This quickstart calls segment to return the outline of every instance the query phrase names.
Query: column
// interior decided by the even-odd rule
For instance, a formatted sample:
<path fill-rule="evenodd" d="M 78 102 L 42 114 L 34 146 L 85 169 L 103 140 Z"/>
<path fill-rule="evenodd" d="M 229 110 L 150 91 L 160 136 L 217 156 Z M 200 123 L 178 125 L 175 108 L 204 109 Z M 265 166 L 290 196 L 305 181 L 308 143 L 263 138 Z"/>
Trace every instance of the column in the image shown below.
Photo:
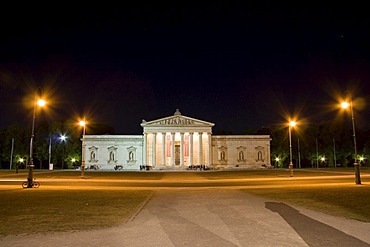
<path fill-rule="evenodd" d="M 184 166 L 184 134 L 182 131 L 180 134 L 180 165 L 181 167 Z"/>
<path fill-rule="evenodd" d="M 267 159 L 267 166 L 271 166 L 271 159 L 270 148 L 270 144 L 267 144 L 267 148 L 266 146 L 267 150 L 267 156 L 264 158 Z"/>
<path fill-rule="evenodd" d="M 193 133 L 189 133 L 189 166 L 192 166 L 193 164 Z"/>
<path fill-rule="evenodd" d="M 143 146 L 143 151 L 142 155 L 143 159 L 143 165 L 147 165 L 147 133 L 144 133 Z"/>
<path fill-rule="evenodd" d="M 175 163 L 175 133 L 171 133 L 171 166 L 173 167 Z"/>
<path fill-rule="evenodd" d="M 165 166 L 166 165 L 165 160 L 165 152 L 166 144 L 165 146 L 166 137 L 166 133 L 162 133 L 162 166 Z"/>
<path fill-rule="evenodd" d="M 210 132 L 208 134 L 207 132 L 208 140 L 208 164 L 206 165 L 211 166 L 213 161 L 212 160 L 212 136 Z"/>
<path fill-rule="evenodd" d="M 156 133 L 153 133 L 153 137 L 152 144 L 153 142 L 152 149 L 152 153 L 153 151 L 152 158 L 152 164 L 154 168 L 156 165 Z"/>
<path fill-rule="evenodd" d="M 203 149 L 202 145 L 203 147 L 202 140 L 202 132 L 198 132 L 199 140 L 199 165 L 202 165 L 203 161 Z"/>

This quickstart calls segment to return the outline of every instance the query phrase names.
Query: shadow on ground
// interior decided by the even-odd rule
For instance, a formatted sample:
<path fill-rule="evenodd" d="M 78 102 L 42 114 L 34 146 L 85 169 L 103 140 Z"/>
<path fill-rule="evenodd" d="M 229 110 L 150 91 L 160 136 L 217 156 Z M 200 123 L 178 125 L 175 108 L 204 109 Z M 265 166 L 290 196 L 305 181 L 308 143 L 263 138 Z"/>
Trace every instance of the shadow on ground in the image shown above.
<path fill-rule="evenodd" d="M 318 221 L 306 216 L 302 214 L 297 210 L 283 203 L 271 202 L 266 202 L 265 207 L 270 210 L 279 214 L 300 236 L 309 246 L 322 246 L 331 247 L 344 246 L 369 247 L 370 245 L 360 240 L 337 229 Z"/>

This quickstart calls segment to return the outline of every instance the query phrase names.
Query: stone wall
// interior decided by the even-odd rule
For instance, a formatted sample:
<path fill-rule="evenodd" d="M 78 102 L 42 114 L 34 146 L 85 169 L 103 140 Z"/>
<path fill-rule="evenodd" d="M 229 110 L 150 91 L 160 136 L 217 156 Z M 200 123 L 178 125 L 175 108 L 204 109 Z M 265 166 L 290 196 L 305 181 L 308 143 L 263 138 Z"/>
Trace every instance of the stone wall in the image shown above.
<path fill-rule="evenodd" d="M 85 142 L 86 146 L 85 151 L 85 165 L 86 169 L 120 170 L 139 170 L 142 164 L 143 156 L 142 152 L 143 148 L 143 135 L 85 135 Z"/>
<path fill-rule="evenodd" d="M 270 157 L 270 135 L 226 135 L 224 136 L 212 136 L 212 148 L 213 166 L 220 168 L 232 168 L 236 167 L 247 168 L 254 168 L 269 167 L 271 166 Z"/>

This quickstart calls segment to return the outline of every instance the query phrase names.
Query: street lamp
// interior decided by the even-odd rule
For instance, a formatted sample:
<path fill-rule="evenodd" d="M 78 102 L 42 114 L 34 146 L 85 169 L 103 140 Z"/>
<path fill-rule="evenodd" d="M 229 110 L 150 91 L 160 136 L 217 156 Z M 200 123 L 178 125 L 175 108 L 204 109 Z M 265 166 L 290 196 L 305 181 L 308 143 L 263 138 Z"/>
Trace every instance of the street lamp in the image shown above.
<path fill-rule="evenodd" d="M 289 124 L 289 140 L 290 156 L 290 161 L 289 165 L 290 177 L 293 177 L 293 170 L 292 153 L 292 149 L 291 132 L 291 128 L 295 126 L 296 126 L 296 122 L 294 121 L 290 121 Z"/>
<path fill-rule="evenodd" d="M 64 167 L 64 160 L 65 148 L 63 144 L 62 157 L 62 170 Z M 64 135 L 60 135 L 59 140 L 60 138 L 60 142 L 65 142 L 67 138 L 66 135 L 62 134 Z"/>
<path fill-rule="evenodd" d="M 16 174 L 18 174 L 19 164 L 18 163 L 21 163 L 23 168 L 24 159 L 23 158 L 19 158 L 18 162 L 16 165 Z"/>
<path fill-rule="evenodd" d="M 71 159 L 72 164 L 72 168 L 76 168 L 74 166 L 74 164 L 76 161 L 76 159 L 74 158 Z"/>
<path fill-rule="evenodd" d="M 278 157 L 276 157 L 275 160 L 275 168 L 277 168 L 279 163 L 280 158 Z"/>
<path fill-rule="evenodd" d="M 355 173 L 355 183 L 357 184 L 361 184 L 361 180 L 360 173 L 359 165 L 357 161 L 357 149 L 356 140 L 355 127 L 354 116 L 353 107 L 352 96 L 351 94 L 347 89 L 344 93 L 344 97 L 346 100 L 349 99 L 349 102 L 345 101 L 341 103 L 341 107 L 345 109 L 349 107 L 350 107 L 352 123 L 353 134 L 354 148 L 354 153 L 355 159 L 354 163 Z"/>
<path fill-rule="evenodd" d="M 85 120 L 81 120 L 79 123 L 79 125 L 83 127 L 82 144 L 82 154 L 81 159 L 82 157 L 81 166 L 81 178 L 84 178 L 85 166 L 85 136 L 86 122 Z"/>
<path fill-rule="evenodd" d="M 326 159 L 324 155 L 321 159 L 323 166 L 323 167 L 327 166 L 325 164 L 325 161 Z"/>
<path fill-rule="evenodd" d="M 28 169 L 27 188 L 32 188 L 33 186 L 33 170 L 34 166 L 33 161 L 33 144 L 34 134 L 35 122 L 36 110 L 36 106 L 40 106 L 41 107 L 45 106 L 46 102 L 45 100 L 40 98 L 38 100 L 38 92 L 40 89 L 42 95 L 42 90 L 41 88 L 37 88 L 35 92 L 35 97 L 33 110 L 32 129 L 30 141 L 30 155 Z"/>

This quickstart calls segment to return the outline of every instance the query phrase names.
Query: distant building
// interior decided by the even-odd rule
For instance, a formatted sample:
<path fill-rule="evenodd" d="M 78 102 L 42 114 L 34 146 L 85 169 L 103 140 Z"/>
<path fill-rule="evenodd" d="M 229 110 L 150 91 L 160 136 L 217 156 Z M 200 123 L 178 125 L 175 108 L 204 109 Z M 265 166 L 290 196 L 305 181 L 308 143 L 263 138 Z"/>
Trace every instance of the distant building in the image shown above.
<path fill-rule="evenodd" d="M 91 168 L 109 170 L 139 170 L 144 168 L 148 168 L 156 170 L 182 170 L 194 167 L 223 168 L 259 168 L 271 166 L 270 157 L 270 135 L 222 135 L 212 136 L 212 129 L 214 123 L 207 122 L 182 115 L 178 109 L 177 109 L 174 115 L 150 121 L 143 120 L 141 124 L 143 128 L 143 135 L 85 135 L 85 165 L 87 169 Z"/>

